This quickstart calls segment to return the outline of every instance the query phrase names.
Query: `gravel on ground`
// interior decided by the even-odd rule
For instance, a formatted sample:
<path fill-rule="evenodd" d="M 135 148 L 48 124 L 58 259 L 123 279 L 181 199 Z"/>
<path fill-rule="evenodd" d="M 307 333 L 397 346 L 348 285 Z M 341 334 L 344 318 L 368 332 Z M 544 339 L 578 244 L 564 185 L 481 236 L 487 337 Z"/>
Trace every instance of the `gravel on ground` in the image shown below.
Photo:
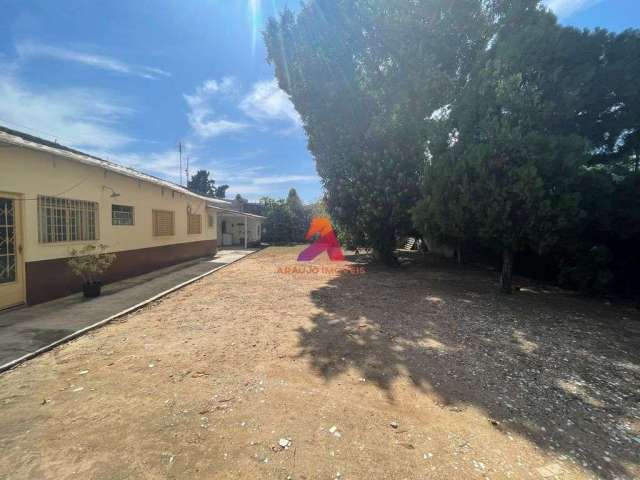
<path fill-rule="evenodd" d="M 522 288 L 511 297 L 496 293 L 495 274 L 480 269 L 460 268 L 433 257 L 394 270 L 366 263 L 318 261 L 299 264 L 295 259 L 301 247 L 271 247 L 193 284 L 137 312 L 0 375 L 0 479 L 246 479 L 411 479 L 640 478 L 640 343 L 638 310 L 520 281 Z"/>

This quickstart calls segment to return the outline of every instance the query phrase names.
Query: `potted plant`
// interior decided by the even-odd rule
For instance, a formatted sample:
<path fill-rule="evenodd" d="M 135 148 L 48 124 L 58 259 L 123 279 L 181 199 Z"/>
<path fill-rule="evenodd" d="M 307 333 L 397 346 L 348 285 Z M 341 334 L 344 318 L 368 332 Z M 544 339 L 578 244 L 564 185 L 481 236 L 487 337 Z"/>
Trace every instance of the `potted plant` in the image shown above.
<path fill-rule="evenodd" d="M 102 283 L 100 277 L 111 265 L 117 256 L 113 253 L 104 253 L 108 246 L 101 244 L 89 244 L 77 250 L 73 248 L 70 252 L 70 257 L 67 262 L 74 274 L 83 279 L 83 292 L 85 297 L 90 298 L 94 298 L 100 296 Z"/>

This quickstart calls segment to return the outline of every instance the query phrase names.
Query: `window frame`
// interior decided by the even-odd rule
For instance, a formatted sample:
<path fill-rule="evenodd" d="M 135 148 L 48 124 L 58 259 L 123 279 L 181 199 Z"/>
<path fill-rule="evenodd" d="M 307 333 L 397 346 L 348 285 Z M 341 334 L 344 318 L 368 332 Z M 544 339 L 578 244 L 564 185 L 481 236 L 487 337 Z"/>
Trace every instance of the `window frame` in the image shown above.
<path fill-rule="evenodd" d="M 100 239 L 100 203 L 90 200 L 82 200 L 38 194 L 37 199 L 38 243 L 44 245 L 53 244 L 96 241 Z"/>
<path fill-rule="evenodd" d="M 159 209 L 152 209 L 152 235 L 155 237 L 164 237 L 175 236 L 175 211 Z M 170 227 L 170 233 L 162 233 L 159 228 L 158 217 L 161 214 L 170 214 L 170 219 L 169 223 Z"/>
<path fill-rule="evenodd" d="M 187 216 L 187 235 L 198 235 L 202 234 L 202 214 L 193 214 L 189 213 Z M 197 230 L 192 228 L 196 225 L 192 224 L 192 220 L 197 220 Z"/>
<path fill-rule="evenodd" d="M 117 204 L 111 204 L 111 222 L 112 226 L 134 226 L 135 224 L 135 207 L 133 206 Z M 114 207 L 117 207 L 130 209 L 131 221 L 131 223 L 114 223 Z"/>

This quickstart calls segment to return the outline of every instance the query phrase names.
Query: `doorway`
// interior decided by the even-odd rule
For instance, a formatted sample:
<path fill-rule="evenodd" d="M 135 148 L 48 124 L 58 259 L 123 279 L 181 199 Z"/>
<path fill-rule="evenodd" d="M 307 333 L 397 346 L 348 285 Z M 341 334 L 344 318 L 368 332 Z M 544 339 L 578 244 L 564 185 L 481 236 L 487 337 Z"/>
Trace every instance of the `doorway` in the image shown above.
<path fill-rule="evenodd" d="M 21 232 L 21 208 L 19 197 L 13 195 L 0 192 L 0 309 L 2 309 L 23 303 L 25 290 Z"/>

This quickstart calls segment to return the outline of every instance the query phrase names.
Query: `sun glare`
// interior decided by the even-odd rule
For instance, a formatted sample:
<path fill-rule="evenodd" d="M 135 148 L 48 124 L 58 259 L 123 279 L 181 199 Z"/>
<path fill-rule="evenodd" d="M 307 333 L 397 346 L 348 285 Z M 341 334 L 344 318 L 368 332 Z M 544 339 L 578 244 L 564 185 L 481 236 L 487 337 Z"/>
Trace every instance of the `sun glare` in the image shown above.
<path fill-rule="evenodd" d="M 260 8 L 261 0 L 249 0 L 249 7 L 251 16 L 252 32 L 252 53 L 255 53 L 255 49 L 257 41 L 259 25 L 260 23 Z"/>

